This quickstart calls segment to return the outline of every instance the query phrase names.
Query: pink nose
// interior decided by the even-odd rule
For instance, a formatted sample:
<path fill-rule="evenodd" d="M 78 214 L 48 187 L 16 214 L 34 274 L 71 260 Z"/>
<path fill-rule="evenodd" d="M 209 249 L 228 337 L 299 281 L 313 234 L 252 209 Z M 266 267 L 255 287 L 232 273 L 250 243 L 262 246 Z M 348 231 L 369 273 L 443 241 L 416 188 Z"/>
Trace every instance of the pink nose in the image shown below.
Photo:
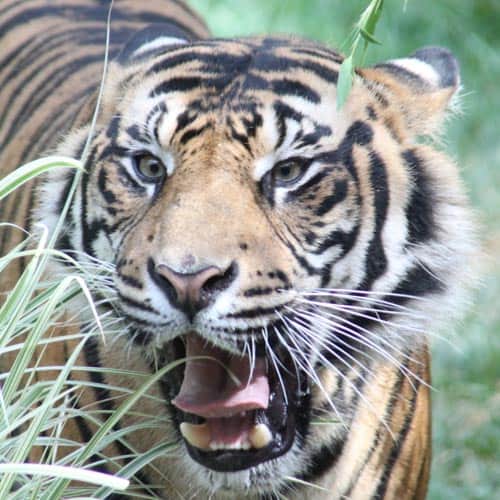
<path fill-rule="evenodd" d="M 171 304 L 182 311 L 192 320 L 197 313 L 215 299 L 215 296 L 230 286 L 237 273 L 236 264 L 232 263 L 225 271 L 215 266 L 210 266 L 198 271 L 194 273 L 180 273 L 174 270 L 165 264 L 160 264 L 149 266 L 150 270 L 150 274 L 154 281 L 167 297 Z"/>

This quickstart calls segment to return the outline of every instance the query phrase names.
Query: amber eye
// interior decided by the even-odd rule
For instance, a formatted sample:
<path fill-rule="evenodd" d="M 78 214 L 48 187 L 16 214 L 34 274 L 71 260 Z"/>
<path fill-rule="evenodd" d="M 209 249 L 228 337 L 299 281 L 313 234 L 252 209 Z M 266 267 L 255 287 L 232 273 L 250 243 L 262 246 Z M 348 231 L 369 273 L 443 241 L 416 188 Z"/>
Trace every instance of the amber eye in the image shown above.
<path fill-rule="evenodd" d="M 289 160 L 286 160 L 277 164 L 273 169 L 272 173 L 275 184 L 280 185 L 285 185 L 295 181 L 302 175 L 305 170 L 303 162 L 293 159 Z"/>
<path fill-rule="evenodd" d="M 162 180 L 165 174 L 165 168 L 163 164 L 159 159 L 152 155 L 145 153 L 134 157 L 134 165 L 136 171 L 143 181 L 147 182 L 156 183 Z"/>

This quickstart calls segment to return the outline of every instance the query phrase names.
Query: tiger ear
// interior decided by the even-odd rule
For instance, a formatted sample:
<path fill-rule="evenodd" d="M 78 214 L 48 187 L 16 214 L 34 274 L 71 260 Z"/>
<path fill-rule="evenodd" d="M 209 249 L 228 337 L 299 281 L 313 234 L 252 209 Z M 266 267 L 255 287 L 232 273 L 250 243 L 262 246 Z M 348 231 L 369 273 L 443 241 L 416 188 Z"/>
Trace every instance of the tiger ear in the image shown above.
<path fill-rule="evenodd" d="M 442 121 L 448 110 L 452 108 L 455 103 L 454 98 L 458 92 L 460 85 L 459 65 L 453 54 L 447 49 L 439 47 L 425 47 L 417 51 L 408 57 L 392 60 L 378 64 L 373 67 L 360 70 L 360 74 L 366 79 L 375 84 L 375 90 L 379 89 L 379 98 L 382 102 L 384 94 L 388 92 L 390 97 L 389 102 L 397 105 L 397 112 L 402 113 L 406 120 L 405 124 L 414 135 L 431 134 Z"/>
<path fill-rule="evenodd" d="M 172 45 L 180 45 L 185 44 L 192 40 L 192 35 L 178 26 L 168 23 L 157 23 L 149 25 L 135 33 L 126 43 L 118 54 L 116 60 L 119 64 L 124 65 L 131 63 L 135 63 L 162 53 L 169 49 Z"/>

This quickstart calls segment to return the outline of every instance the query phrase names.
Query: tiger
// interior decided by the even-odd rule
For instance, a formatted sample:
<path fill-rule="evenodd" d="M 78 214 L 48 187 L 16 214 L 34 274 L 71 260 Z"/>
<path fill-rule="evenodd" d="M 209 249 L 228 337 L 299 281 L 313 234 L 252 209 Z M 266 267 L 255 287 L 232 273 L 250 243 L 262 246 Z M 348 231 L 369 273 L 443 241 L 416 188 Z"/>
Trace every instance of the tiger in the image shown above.
<path fill-rule="evenodd" d="M 327 45 L 294 35 L 213 38 L 203 20 L 182 0 L 115 1 L 110 14 L 109 45 L 105 39 L 110 2 L 95 0 L 4 0 L 0 9 L 0 163 L 3 175 L 48 152 L 80 159 L 90 136 L 84 167 L 55 246 L 96 277 L 91 291 L 100 312 L 114 328 L 87 339 L 78 365 L 95 368 L 78 376 L 90 381 L 73 404 L 80 409 L 95 407 L 104 416 L 120 404 L 119 386 L 135 392 L 143 379 L 104 368 L 115 368 L 149 375 L 174 362 L 177 366 L 160 377 L 114 430 L 137 426 L 107 451 L 112 459 L 96 461 L 95 470 L 113 473 L 130 463 L 131 452 L 144 455 L 161 443 L 174 443 L 176 452 L 159 455 L 136 474 L 136 494 L 154 498 L 269 499 L 425 499 L 431 462 L 430 335 L 462 312 L 473 280 L 477 248 L 476 225 L 457 166 L 438 145 L 444 121 L 455 107 L 460 89 L 459 65 L 449 49 L 429 45 L 409 55 L 354 70 L 351 92 L 342 106 L 337 105 L 339 73 L 344 57 Z M 58 168 L 10 195 L 1 205 L 1 219 L 34 230 L 41 225 L 53 232 L 77 173 Z M 74 442 L 87 443 L 99 424 L 83 416 L 66 421 L 62 434 Z M 69 338 L 46 346 L 43 357 L 50 366 L 63 365 L 75 346 Z M 1 229 L 1 255 L 18 244 L 23 234 L 7 225 Z M 2 276 L 4 291 L 11 287 L 27 262 L 19 259 Z M 72 271 L 72 263 L 53 261 L 50 272 L 62 278 Z M 70 309 L 81 314 L 77 329 L 88 329 L 87 309 L 77 300 Z M 110 58 L 103 78 L 104 54 Z"/>

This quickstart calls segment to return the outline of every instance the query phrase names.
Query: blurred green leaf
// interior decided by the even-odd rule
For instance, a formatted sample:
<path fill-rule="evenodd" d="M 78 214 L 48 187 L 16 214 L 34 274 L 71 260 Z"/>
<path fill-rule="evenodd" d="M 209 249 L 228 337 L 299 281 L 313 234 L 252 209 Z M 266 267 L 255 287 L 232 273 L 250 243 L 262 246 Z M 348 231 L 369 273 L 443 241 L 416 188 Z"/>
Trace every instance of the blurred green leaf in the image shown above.
<path fill-rule="evenodd" d="M 352 87 L 353 75 L 353 59 L 351 55 L 345 59 L 341 65 L 339 72 L 337 84 L 337 110 L 340 110 L 346 101 L 350 91 Z"/>
<path fill-rule="evenodd" d="M 360 28 L 360 33 L 361 35 L 367 42 L 376 44 L 381 45 L 381 42 L 378 40 L 370 33 L 364 29 L 362 28 Z"/>

